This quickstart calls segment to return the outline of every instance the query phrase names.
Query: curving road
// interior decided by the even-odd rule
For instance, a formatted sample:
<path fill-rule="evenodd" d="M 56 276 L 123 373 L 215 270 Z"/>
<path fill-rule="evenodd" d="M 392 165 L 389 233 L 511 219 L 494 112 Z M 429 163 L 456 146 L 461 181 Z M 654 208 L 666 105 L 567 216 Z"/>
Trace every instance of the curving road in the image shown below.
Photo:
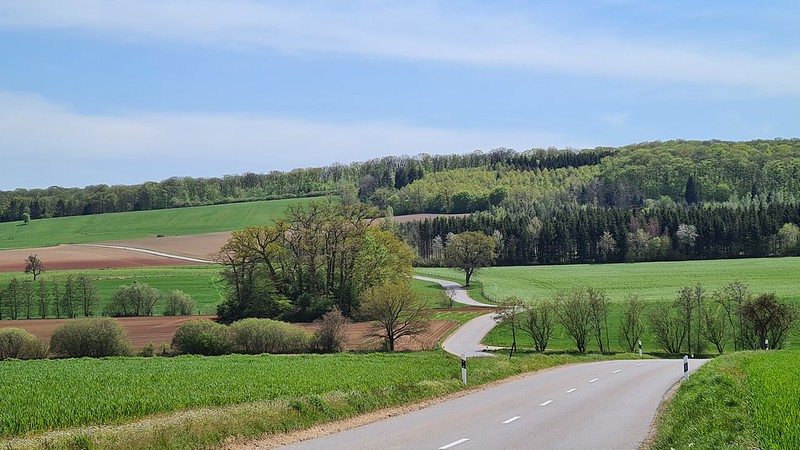
<path fill-rule="evenodd" d="M 481 344 L 482 339 L 497 325 L 492 313 L 488 313 L 477 317 L 469 321 L 460 327 L 442 343 L 442 348 L 449 353 L 459 356 L 463 355 L 470 357 L 495 356 L 484 351 L 491 348 Z M 451 295 L 454 301 L 465 305 L 490 308 L 494 308 L 496 306 L 474 301 L 468 294 L 465 288 L 454 282 L 421 276 L 414 276 L 419 280 L 438 283 L 445 289 L 447 295 Z"/>
<path fill-rule="evenodd" d="M 626 360 L 573 365 L 542 372 L 411 413 L 328 436 L 294 444 L 285 448 L 306 450 L 359 449 L 511 449 L 534 448 L 561 449 L 636 449 L 642 444 L 654 419 L 658 406 L 669 389 L 683 378 L 683 364 L 681 360 Z M 693 371 L 706 360 L 691 360 L 689 369 Z"/>

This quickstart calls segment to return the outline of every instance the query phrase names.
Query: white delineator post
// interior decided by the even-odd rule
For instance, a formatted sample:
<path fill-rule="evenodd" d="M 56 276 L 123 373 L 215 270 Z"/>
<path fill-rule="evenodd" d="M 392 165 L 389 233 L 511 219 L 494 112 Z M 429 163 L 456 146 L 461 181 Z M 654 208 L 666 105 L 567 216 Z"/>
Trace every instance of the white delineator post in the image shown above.
<path fill-rule="evenodd" d="M 640 358 L 642 355 L 642 342 L 640 338 L 638 341 L 638 350 Z"/>
<path fill-rule="evenodd" d="M 769 346 L 769 340 L 767 339 L 765 339 L 765 350 L 769 350 L 770 349 Z"/>
<path fill-rule="evenodd" d="M 684 380 L 688 381 L 689 377 L 688 370 L 688 356 L 684 356 L 683 360 L 684 366 Z"/>
<path fill-rule="evenodd" d="M 467 379 L 466 360 L 466 356 L 465 354 L 461 354 L 461 371 L 462 381 L 465 386 L 467 383 Z"/>

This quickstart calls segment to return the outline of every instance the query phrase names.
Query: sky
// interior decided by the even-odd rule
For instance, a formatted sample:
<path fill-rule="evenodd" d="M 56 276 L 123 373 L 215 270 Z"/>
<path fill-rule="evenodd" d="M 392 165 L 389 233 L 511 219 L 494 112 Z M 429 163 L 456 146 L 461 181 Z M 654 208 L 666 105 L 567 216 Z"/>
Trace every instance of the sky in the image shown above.
<path fill-rule="evenodd" d="M 533 148 L 589 148 L 674 139 L 744 140 L 798 137 L 800 110 L 800 2 L 645 0 L 548 1 L 328 0 L 0 0 L 0 190 L 142 183 L 177 176 L 208 177 L 355 162 L 392 155 L 469 153 L 504 147 L 522 151 Z"/>

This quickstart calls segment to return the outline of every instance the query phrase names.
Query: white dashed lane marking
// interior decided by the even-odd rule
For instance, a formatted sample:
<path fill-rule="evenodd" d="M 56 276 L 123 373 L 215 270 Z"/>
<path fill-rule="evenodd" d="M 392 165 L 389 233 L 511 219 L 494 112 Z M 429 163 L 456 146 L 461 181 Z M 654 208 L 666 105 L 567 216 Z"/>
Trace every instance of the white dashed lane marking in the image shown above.
<path fill-rule="evenodd" d="M 571 388 L 573 389 L 569 389 L 568 391 L 565 392 L 568 394 L 576 391 L 577 389 L 575 388 Z"/>
<path fill-rule="evenodd" d="M 502 424 L 508 424 L 513 422 L 519 419 L 521 417 L 519 416 L 515 416 L 502 422 Z"/>
<path fill-rule="evenodd" d="M 456 446 L 465 442 L 469 441 L 469 438 L 464 438 L 459 440 L 458 440 L 444 446 L 441 447 L 440 446 L 438 450 L 446 450 Z"/>
<path fill-rule="evenodd" d="M 589 383 L 593 383 L 599 380 L 599 378 L 595 378 L 591 380 L 590 379 Z"/>

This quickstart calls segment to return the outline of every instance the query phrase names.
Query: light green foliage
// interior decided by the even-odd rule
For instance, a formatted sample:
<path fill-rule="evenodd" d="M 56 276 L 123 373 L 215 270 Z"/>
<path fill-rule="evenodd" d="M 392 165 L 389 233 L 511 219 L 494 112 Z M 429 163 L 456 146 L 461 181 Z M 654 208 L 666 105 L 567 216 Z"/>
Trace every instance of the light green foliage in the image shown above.
<path fill-rule="evenodd" d="M 657 450 L 674 448 L 777 449 L 800 448 L 800 405 L 797 400 L 800 396 L 800 352 L 791 351 L 741 352 L 717 358 L 703 366 L 680 388 L 659 424 L 659 435 L 653 448 Z"/>
<path fill-rule="evenodd" d="M 164 316 L 185 316 L 194 314 L 196 307 L 195 303 L 189 295 L 179 290 L 172 290 L 165 298 L 166 306 L 164 312 Z"/>
<path fill-rule="evenodd" d="M 596 177 L 598 167 L 584 166 L 576 169 L 571 168 L 522 171 L 506 169 L 490 170 L 483 168 L 466 168 L 432 173 L 400 189 L 390 201 L 396 214 L 403 214 L 422 211 L 448 213 L 452 212 L 461 213 L 487 209 L 490 203 L 490 199 L 511 205 L 518 201 L 515 196 L 519 193 L 538 202 L 552 204 L 557 198 L 564 197 L 572 198 L 576 190 L 590 179 Z"/>
<path fill-rule="evenodd" d="M 270 223 L 283 214 L 289 204 L 307 204 L 311 199 L 291 199 L 171 209 L 55 218 L 34 220 L 24 227 L 18 227 L 14 222 L 0 223 L 0 249 L 42 247 L 70 243 L 88 243 L 115 240 L 151 237 L 158 235 L 188 235 L 239 229 L 249 225 Z"/>
<path fill-rule="evenodd" d="M 217 323 L 207 319 L 198 319 L 183 323 L 176 331 L 172 339 L 172 348 L 179 353 L 183 353 L 212 356 L 230 353 L 232 346 L 232 342 L 230 329 L 226 326 Z"/>
<path fill-rule="evenodd" d="M 247 318 L 233 323 L 230 327 L 230 332 L 233 344 L 233 350 L 238 353 L 251 354 L 258 354 L 267 353 L 278 354 L 301 353 L 307 350 L 309 342 L 309 336 L 302 328 L 296 325 L 269 319 Z"/>
<path fill-rule="evenodd" d="M 128 285 L 123 285 L 117 288 L 112 297 L 104 309 L 104 314 L 110 316 L 125 317 L 152 316 L 155 311 L 155 307 L 162 295 L 158 290 L 146 284 L 135 283 Z"/>
<path fill-rule="evenodd" d="M 83 357 L 125 356 L 132 353 L 126 330 L 115 320 L 111 318 L 85 318 L 68 321 L 59 326 L 53 333 L 50 340 L 50 353 L 56 356 L 75 358 Z"/>

